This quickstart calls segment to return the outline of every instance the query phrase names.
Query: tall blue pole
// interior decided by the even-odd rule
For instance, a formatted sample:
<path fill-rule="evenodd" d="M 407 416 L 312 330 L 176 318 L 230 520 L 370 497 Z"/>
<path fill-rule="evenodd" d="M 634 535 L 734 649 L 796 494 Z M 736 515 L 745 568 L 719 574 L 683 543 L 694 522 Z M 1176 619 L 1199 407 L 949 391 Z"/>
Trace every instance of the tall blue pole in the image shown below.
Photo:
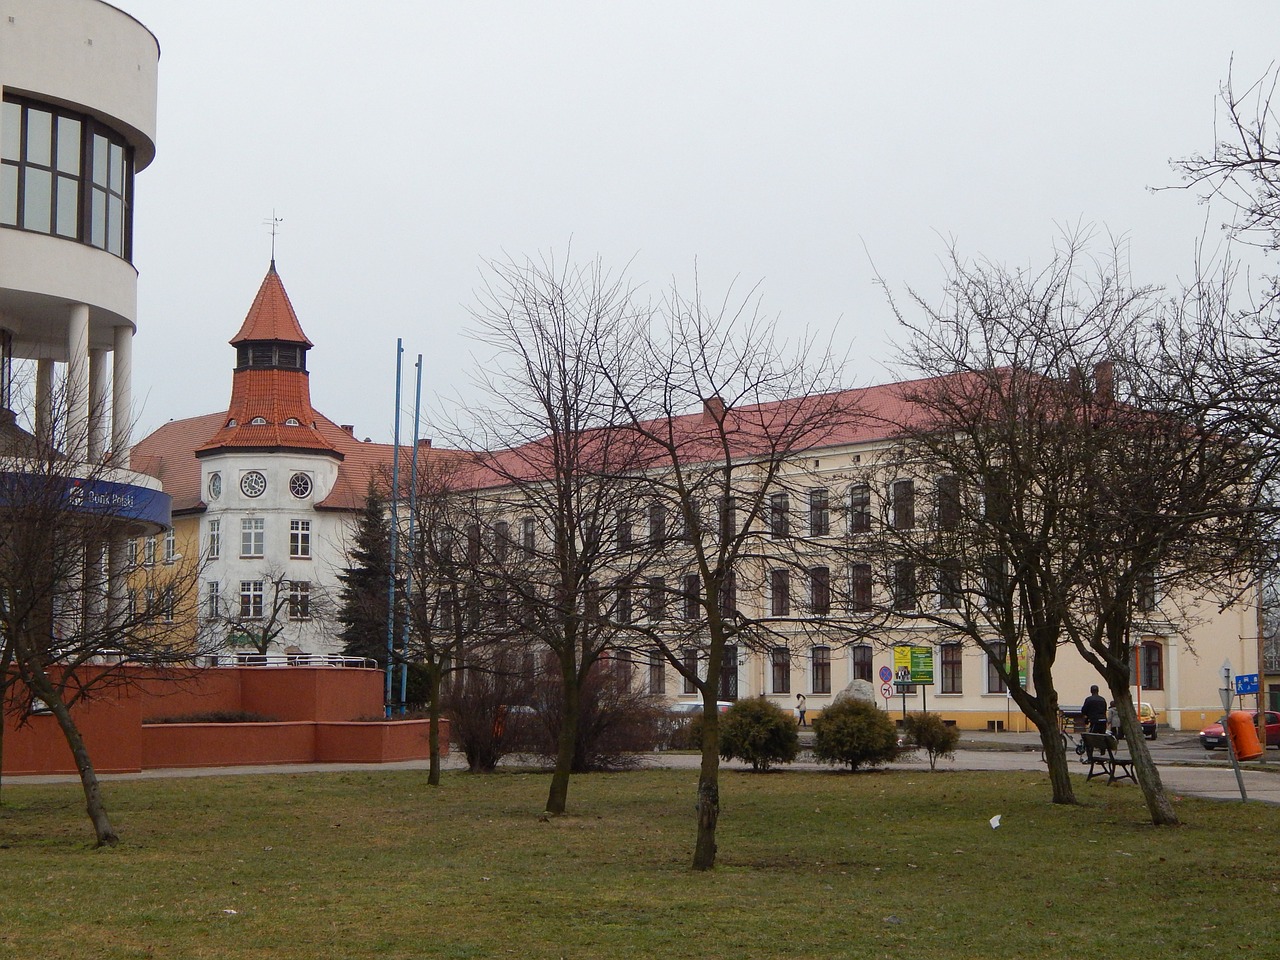
<path fill-rule="evenodd" d="M 397 338 L 395 393 L 395 407 L 392 486 L 390 498 L 391 519 L 390 524 L 390 550 L 388 580 L 388 598 L 385 682 L 385 717 L 390 718 L 392 714 L 393 680 L 395 653 L 395 602 L 398 540 L 398 519 L 400 424 L 401 374 L 403 347 L 401 338 Z"/>
<path fill-rule="evenodd" d="M 415 402 L 413 418 L 413 451 L 411 459 L 411 471 L 409 495 L 410 513 L 407 540 L 407 555 L 411 558 L 406 573 L 406 606 L 407 612 L 404 628 L 404 637 L 400 678 L 400 702 L 402 715 L 407 701 L 407 672 L 411 617 L 408 613 L 413 585 L 412 578 L 415 568 L 413 564 L 414 552 L 416 544 L 417 472 L 419 447 L 420 405 L 423 365 L 423 357 L 419 353 L 416 364 L 416 379 Z M 427 629 L 426 624 L 419 624 L 421 630 Z"/>

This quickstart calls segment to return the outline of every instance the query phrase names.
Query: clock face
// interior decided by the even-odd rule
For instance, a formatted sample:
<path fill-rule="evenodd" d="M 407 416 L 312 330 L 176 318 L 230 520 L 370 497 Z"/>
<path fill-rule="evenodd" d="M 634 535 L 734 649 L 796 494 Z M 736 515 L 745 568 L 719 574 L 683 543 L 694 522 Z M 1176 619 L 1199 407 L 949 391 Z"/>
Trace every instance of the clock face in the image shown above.
<path fill-rule="evenodd" d="M 302 499 L 310 495 L 312 488 L 312 483 L 310 478 L 307 474 L 299 472 L 292 475 L 289 482 L 289 487 L 290 491 L 295 498 Z"/>
<path fill-rule="evenodd" d="M 215 501 L 220 497 L 222 490 L 222 479 L 220 473 L 214 472 L 209 475 L 207 488 L 208 496 L 211 501 Z"/>
<path fill-rule="evenodd" d="M 241 479 L 240 484 L 241 491 L 246 497 L 253 498 L 260 496 L 265 492 L 267 485 L 266 480 L 262 473 L 255 471 L 249 471 L 244 474 Z"/>

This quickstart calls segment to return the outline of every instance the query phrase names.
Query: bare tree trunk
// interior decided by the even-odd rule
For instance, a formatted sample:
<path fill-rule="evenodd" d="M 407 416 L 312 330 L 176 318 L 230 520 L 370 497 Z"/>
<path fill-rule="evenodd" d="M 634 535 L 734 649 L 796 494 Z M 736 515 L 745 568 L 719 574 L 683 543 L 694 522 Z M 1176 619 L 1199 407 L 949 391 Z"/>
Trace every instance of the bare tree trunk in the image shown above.
<path fill-rule="evenodd" d="M 1133 763 L 1133 767 L 1153 824 L 1157 826 L 1179 826 L 1180 821 L 1167 795 L 1157 768 L 1153 761 L 1141 729 L 1126 679 L 1118 695 L 1115 685 L 1111 688 Z"/>
<path fill-rule="evenodd" d="M 441 771 L 440 746 L 440 715 L 441 671 L 438 664 L 433 663 L 428 666 L 429 725 L 428 732 L 429 754 L 429 768 L 428 785 L 439 786 Z"/>
<path fill-rule="evenodd" d="M 580 687 L 577 670 L 562 663 L 562 685 L 563 697 L 561 722 L 558 734 L 557 757 L 545 810 L 548 814 L 559 815 L 565 813 L 570 779 L 575 754 L 580 710 Z"/>
<path fill-rule="evenodd" d="M 697 815 L 697 835 L 692 866 L 694 870 L 705 871 L 714 869 L 717 851 L 716 833 L 720 809 L 718 781 L 719 765 L 719 736 L 718 732 L 719 716 L 714 698 L 708 705 L 704 697 L 704 706 L 702 728 L 702 751 L 696 807 Z"/>
<path fill-rule="evenodd" d="M 1069 761 L 1064 738 L 1055 724 L 1042 726 L 1037 724 L 1038 730 L 1041 740 L 1043 753 L 1047 763 L 1052 792 L 1052 802 L 1056 804 L 1074 805 L 1076 801 L 1069 771 Z"/>
<path fill-rule="evenodd" d="M 24 678 L 38 697 L 49 707 L 57 720 L 76 763 L 86 802 L 86 811 L 93 825 L 96 837 L 96 846 L 115 846 L 120 840 L 108 817 L 99 782 L 86 746 L 68 708 L 54 686 L 40 670 L 31 670 Z"/>

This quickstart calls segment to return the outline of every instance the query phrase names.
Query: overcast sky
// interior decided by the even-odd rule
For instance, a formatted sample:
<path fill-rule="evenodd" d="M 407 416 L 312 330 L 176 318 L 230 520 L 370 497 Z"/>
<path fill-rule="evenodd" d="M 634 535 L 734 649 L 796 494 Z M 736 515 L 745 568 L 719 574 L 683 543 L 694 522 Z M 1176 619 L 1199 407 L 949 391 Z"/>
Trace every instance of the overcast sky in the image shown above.
<path fill-rule="evenodd" d="M 872 267 L 896 288 L 940 292 L 947 245 L 1011 265 L 1043 265 L 1062 226 L 1084 223 L 1123 238 L 1135 281 L 1171 284 L 1190 273 L 1207 212 L 1185 191 L 1150 192 L 1175 181 L 1168 159 L 1211 147 L 1217 93 L 1234 55 L 1236 81 L 1257 79 L 1280 53 L 1280 3 L 1129 3 L 436 2 L 383 0 L 361 5 L 320 0 L 115 0 L 157 34 L 161 48 L 157 160 L 136 180 L 135 259 L 140 272 L 134 387 L 142 433 L 169 420 L 226 408 L 235 334 L 269 265 L 271 213 L 281 218 L 277 266 L 313 348 L 310 354 L 312 397 L 317 410 L 377 441 L 392 438 L 395 338 L 404 337 L 407 369 L 424 353 L 427 394 L 464 391 L 473 348 L 462 334 L 485 259 L 564 251 L 571 239 L 576 260 L 598 256 L 659 296 L 672 277 L 689 278 L 696 257 L 705 290 L 761 282 L 765 309 L 789 329 L 811 329 L 850 349 L 849 386 L 887 380 L 894 325 Z M 1222 213 L 1208 214 L 1212 242 Z"/>

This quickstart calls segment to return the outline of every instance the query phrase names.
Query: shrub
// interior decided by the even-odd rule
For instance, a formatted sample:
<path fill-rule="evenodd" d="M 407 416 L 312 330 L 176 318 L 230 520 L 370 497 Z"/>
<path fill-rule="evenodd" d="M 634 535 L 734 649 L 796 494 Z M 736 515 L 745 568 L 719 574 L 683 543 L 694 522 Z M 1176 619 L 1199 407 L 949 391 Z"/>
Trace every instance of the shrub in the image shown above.
<path fill-rule="evenodd" d="M 737 701 L 720 719 L 720 755 L 725 759 L 739 759 L 751 763 L 754 772 L 766 771 L 774 762 L 787 763 L 793 761 L 798 753 L 799 741 L 796 721 L 789 713 L 763 697 L 753 697 Z"/>
<path fill-rule="evenodd" d="M 888 714 L 880 710 L 872 703 L 851 698 L 838 701 L 826 709 L 813 721 L 814 739 L 814 755 L 820 761 L 835 764 L 847 764 L 852 771 L 860 766 L 881 764 L 895 759 L 899 751 L 895 726 Z"/>
<path fill-rule="evenodd" d="M 947 725 L 939 715 L 926 712 L 911 714 L 905 720 L 905 729 L 910 745 L 925 751 L 928 757 L 931 770 L 936 769 L 936 763 L 939 758 L 953 758 L 960 734 L 956 727 Z"/>
<path fill-rule="evenodd" d="M 633 687 L 628 673 L 601 663 L 590 671 L 580 690 L 578 727 L 572 771 L 579 772 L 630 769 L 639 765 L 638 753 L 654 751 L 662 741 L 665 716 L 662 701 Z M 557 675 L 539 680 L 534 687 L 533 702 L 538 721 L 532 727 L 528 750 L 543 757 L 554 759 L 558 751 L 559 728 L 563 702 L 561 680 Z"/>
<path fill-rule="evenodd" d="M 529 681 L 515 673 L 500 669 L 491 663 L 475 658 L 459 676 L 455 674 L 443 698 L 446 711 L 451 721 L 451 737 L 465 756 L 470 772 L 492 772 L 505 755 L 525 749 L 529 739 L 533 712 L 527 705 L 530 686 Z"/>

